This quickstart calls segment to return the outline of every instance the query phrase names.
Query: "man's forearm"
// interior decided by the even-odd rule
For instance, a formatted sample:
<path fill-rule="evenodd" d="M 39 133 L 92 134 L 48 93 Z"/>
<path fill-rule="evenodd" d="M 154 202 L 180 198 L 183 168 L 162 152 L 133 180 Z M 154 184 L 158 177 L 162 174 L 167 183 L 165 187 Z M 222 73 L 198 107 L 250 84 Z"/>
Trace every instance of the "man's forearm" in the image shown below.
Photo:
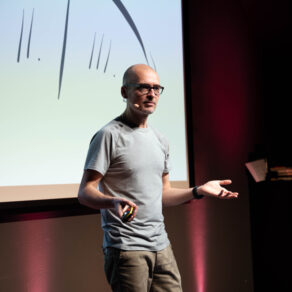
<path fill-rule="evenodd" d="M 162 202 L 164 207 L 174 206 L 182 204 L 193 199 L 192 188 L 185 189 L 181 189 L 175 188 L 169 187 L 171 188 L 165 189 L 163 191 L 162 198 Z"/>
<path fill-rule="evenodd" d="M 95 209 L 112 208 L 114 207 L 114 198 L 110 196 L 104 194 L 95 188 L 89 186 L 83 188 L 79 190 L 78 197 L 79 202 L 84 205 L 91 208 Z"/>

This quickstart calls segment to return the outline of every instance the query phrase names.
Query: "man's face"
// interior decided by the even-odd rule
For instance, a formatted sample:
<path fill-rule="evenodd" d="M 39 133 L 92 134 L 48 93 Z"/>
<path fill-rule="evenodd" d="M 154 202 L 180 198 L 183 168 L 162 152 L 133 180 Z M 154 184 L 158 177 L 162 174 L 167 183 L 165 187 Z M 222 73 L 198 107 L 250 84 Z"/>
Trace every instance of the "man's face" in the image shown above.
<path fill-rule="evenodd" d="M 156 72 L 150 69 L 146 69 L 144 68 L 140 69 L 138 68 L 133 76 L 122 89 L 123 95 L 127 100 L 127 106 L 131 111 L 135 111 L 137 113 L 142 113 L 146 115 L 151 114 L 155 111 L 159 97 L 159 93 L 160 83 L 159 78 Z"/>

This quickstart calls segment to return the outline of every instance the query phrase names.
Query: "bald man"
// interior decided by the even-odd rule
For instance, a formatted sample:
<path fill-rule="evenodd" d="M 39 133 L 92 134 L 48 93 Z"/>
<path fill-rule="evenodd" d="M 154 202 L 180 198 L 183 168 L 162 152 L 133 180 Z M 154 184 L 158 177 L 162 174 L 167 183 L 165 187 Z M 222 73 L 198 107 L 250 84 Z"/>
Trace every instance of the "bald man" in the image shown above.
<path fill-rule="evenodd" d="M 164 88 L 160 84 L 158 74 L 149 66 L 142 64 L 136 64 L 127 69 L 124 75 L 121 90 L 121 94 L 127 103 L 125 111 L 118 117 L 111 121 L 96 133 L 90 144 L 78 196 L 80 203 L 95 209 L 100 209 L 104 234 L 103 248 L 105 256 L 105 271 L 107 279 L 113 291 L 141 292 L 152 291 L 182 291 L 181 284 L 181 279 L 165 228 L 162 212 L 162 207 L 179 205 L 187 201 L 208 196 L 226 199 L 235 198 L 239 195 L 227 190 L 222 186 L 230 184 L 230 180 L 218 180 L 210 181 L 198 187 L 183 189 L 172 188 L 169 181 L 169 149 L 167 139 L 148 124 L 148 118 L 155 110 Z"/>

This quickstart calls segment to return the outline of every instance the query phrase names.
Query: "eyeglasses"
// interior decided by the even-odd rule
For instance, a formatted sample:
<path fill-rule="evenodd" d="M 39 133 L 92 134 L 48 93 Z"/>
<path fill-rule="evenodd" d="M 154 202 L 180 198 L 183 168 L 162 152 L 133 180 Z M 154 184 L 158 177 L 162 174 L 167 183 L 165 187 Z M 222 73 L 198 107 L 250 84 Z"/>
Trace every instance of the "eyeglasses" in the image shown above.
<path fill-rule="evenodd" d="M 150 86 L 149 84 L 141 84 L 129 83 L 131 84 L 126 84 L 123 86 L 128 87 L 134 87 L 139 90 L 142 94 L 147 94 L 153 89 L 155 95 L 159 95 L 163 93 L 164 87 L 159 85 Z"/>

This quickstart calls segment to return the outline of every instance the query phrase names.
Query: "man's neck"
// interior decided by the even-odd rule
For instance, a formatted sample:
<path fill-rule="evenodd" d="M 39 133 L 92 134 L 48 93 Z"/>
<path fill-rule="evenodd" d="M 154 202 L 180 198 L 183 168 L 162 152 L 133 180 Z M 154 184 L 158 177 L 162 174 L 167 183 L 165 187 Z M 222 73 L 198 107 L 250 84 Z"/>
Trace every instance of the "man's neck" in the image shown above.
<path fill-rule="evenodd" d="M 131 127 L 147 128 L 147 123 L 148 115 L 142 115 L 131 112 L 127 110 L 125 110 L 120 117 L 122 118 L 120 119 Z"/>

